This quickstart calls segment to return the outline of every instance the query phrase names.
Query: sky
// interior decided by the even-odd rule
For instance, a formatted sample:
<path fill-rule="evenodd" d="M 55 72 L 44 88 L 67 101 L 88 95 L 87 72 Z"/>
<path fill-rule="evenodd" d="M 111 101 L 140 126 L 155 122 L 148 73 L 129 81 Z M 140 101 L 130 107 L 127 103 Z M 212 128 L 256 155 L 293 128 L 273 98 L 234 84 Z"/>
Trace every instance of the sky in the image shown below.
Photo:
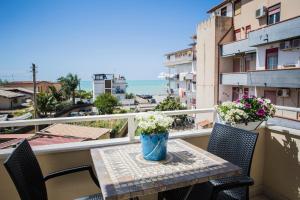
<path fill-rule="evenodd" d="M 101 0 L 0 0 L 0 79 L 15 80 L 30 80 L 32 76 L 30 69 L 31 63 L 35 63 L 38 67 L 37 79 L 54 81 L 59 77 L 71 72 L 76 74 L 83 80 L 91 80 L 92 74 L 97 73 L 114 73 L 123 75 L 130 80 L 156 80 L 159 73 L 167 70 L 163 65 L 165 53 L 185 48 L 192 42 L 190 38 L 196 31 L 197 24 L 208 17 L 207 11 L 213 6 L 221 2 L 221 0 Z"/>

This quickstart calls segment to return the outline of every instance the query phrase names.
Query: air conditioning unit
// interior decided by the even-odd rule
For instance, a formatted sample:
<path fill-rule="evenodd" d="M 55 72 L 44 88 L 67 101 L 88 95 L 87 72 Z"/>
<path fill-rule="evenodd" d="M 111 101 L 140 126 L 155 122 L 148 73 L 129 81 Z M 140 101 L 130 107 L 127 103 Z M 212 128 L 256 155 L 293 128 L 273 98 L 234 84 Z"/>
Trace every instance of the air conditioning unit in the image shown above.
<path fill-rule="evenodd" d="M 292 48 L 300 48 L 300 39 L 295 39 L 293 40 L 292 41 Z"/>
<path fill-rule="evenodd" d="M 290 95 L 290 89 L 278 89 L 277 92 L 277 96 L 280 97 L 289 97 Z"/>
<path fill-rule="evenodd" d="M 255 15 L 257 19 L 261 18 L 265 16 L 266 16 L 266 7 L 263 6 L 261 7 L 260 8 L 256 10 Z"/>
<path fill-rule="evenodd" d="M 296 66 L 296 64 L 283 64 L 283 67 L 286 68 L 295 68 Z"/>
<path fill-rule="evenodd" d="M 292 48 L 292 44 L 291 41 L 284 41 L 280 43 L 280 50 L 284 51 L 289 50 L 293 49 Z"/>

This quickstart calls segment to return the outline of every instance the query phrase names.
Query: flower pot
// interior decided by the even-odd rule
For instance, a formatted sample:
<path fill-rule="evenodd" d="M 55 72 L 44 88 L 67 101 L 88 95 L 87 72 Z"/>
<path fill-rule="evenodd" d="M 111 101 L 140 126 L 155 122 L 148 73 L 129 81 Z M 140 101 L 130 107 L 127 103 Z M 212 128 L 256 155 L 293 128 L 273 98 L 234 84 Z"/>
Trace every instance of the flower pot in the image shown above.
<path fill-rule="evenodd" d="M 169 134 L 167 133 L 159 133 L 155 134 L 141 134 L 140 137 L 141 142 L 142 146 L 142 151 L 144 159 L 152 161 L 158 161 L 166 159 L 167 153 L 167 143 Z"/>
<path fill-rule="evenodd" d="M 233 126 L 234 127 L 242 129 L 249 131 L 253 131 L 257 129 L 262 122 L 263 121 L 255 121 L 253 122 L 248 122 L 247 124 L 243 123 L 238 123 Z M 216 117 L 216 122 L 223 124 L 225 124 L 231 126 L 233 125 L 230 124 L 225 122 L 218 113 Z"/>
<path fill-rule="evenodd" d="M 242 129 L 249 131 L 253 131 L 257 129 L 258 127 L 262 122 L 263 121 L 256 121 L 252 122 L 248 122 L 248 124 L 242 123 L 241 123 L 234 125 L 234 127 Z"/>

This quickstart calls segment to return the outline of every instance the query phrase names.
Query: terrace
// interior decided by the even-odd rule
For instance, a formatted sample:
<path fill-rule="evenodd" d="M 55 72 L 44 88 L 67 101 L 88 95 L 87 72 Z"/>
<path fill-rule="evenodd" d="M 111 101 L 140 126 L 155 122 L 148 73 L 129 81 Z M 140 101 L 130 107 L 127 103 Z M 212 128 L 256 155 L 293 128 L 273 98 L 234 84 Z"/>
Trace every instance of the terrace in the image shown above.
<path fill-rule="evenodd" d="M 254 154 L 251 171 L 251 176 L 254 180 L 255 184 L 250 187 L 250 198 L 255 200 L 260 199 L 299 199 L 300 191 L 300 156 L 299 152 L 300 144 L 300 137 L 299 122 L 295 122 L 289 123 L 289 120 L 283 121 L 279 118 L 275 118 L 265 123 L 258 129 L 259 135 Z M 135 121 L 134 123 L 135 112 L 128 114 L 120 114 L 77 117 L 53 118 L 30 120 L 21 120 L 17 122 L 1 122 L 0 127 L 44 125 L 82 122 L 104 120 L 111 120 L 126 119 L 128 122 L 128 132 L 127 137 L 119 138 L 58 144 L 35 146 L 33 148 L 44 174 L 66 168 L 93 163 L 90 154 L 90 149 L 114 146 L 139 142 L 139 138 L 135 136 Z M 99 189 L 94 184 L 86 173 L 80 173 L 78 174 L 70 175 L 48 181 L 46 185 L 49 199 L 73 199 L 80 196 L 98 193 Z M 211 128 L 201 129 L 194 128 L 186 130 L 174 131 L 170 134 L 170 139 L 180 138 L 194 145 L 203 149 L 207 149 L 208 140 L 212 130 Z M 0 174 L 1 180 L 0 189 L 1 199 L 20 199 L 14 185 L 4 167 L 0 164 Z M 164 114 L 171 115 L 196 115 L 200 118 L 204 118 L 214 119 L 215 110 L 211 108 L 206 109 L 201 109 L 177 111 L 168 111 Z M 12 149 L 4 149 L 0 151 L 0 162 L 2 163 L 12 151 Z M 300 112 L 300 108 L 292 108 L 278 107 L 278 110 L 292 110 L 295 112 Z M 151 195 L 140 197 L 140 199 L 156 199 L 157 195 L 154 193 Z"/>

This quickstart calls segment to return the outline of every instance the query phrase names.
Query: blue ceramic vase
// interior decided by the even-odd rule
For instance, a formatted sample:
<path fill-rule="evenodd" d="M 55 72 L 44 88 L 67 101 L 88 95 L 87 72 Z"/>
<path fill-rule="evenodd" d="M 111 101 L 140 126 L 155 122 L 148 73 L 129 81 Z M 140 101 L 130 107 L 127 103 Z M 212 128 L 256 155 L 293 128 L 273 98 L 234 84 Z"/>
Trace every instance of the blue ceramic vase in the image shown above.
<path fill-rule="evenodd" d="M 144 159 L 152 161 L 158 161 L 166 159 L 167 153 L 167 143 L 169 134 L 167 133 L 159 133 L 155 134 L 141 134 L 140 137 L 141 142 L 142 146 L 142 151 Z"/>

